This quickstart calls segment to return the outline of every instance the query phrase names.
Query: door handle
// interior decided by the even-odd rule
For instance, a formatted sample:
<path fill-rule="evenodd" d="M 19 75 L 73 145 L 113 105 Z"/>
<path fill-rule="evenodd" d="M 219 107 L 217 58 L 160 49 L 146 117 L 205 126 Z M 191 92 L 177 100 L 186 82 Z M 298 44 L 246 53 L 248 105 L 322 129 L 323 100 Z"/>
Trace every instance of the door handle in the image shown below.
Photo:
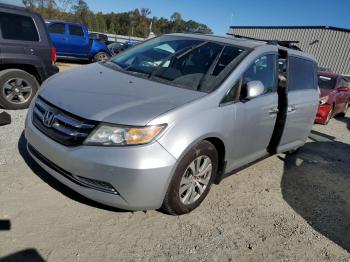
<path fill-rule="evenodd" d="M 288 112 L 292 112 L 296 111 L 296 107 L 293 105 L 289 106 L 288 106 L 287 110 Z"/>
<path fill-rule="evenodd" d="M 276 106 L 275 108 L 271 108 L 268 112 L 270 115 L 274 115 L 278 113 L 279 111 L 279 110 Z"/>

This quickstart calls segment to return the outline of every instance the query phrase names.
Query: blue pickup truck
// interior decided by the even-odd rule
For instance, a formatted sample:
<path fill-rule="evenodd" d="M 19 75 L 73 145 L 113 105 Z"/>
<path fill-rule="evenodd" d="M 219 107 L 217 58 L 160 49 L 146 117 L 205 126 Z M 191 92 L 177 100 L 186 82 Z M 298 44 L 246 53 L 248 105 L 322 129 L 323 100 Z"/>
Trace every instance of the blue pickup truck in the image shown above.
<path fill-rule="evenodd" d="M 59 21 L 46 21 L 47 27 L 54 46 L 56 48 L 57 56 L 66 57 L 73 57 L 83 59 L 88 59 L 92 61 L 102 61 L 106 59 L 112 55 L 104 42 L 100 41 L 89 36 L 88 30 L 86 26 L 82 24 Z"/>

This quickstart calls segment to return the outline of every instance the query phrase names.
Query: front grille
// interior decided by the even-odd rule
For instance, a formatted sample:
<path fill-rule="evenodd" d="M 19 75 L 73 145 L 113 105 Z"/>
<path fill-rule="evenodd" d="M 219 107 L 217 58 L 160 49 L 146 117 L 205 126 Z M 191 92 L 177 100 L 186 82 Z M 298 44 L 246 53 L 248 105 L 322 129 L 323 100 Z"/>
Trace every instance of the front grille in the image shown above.
<path fill-rule="evenodd" d="M 32 120 L 34 125 L 42 132 L 46 135 L 54 140 L 59 143 L 68 146 L 76 146 L 81 145 L 84 140 L 91 132 L 97 124 L 97 122 L 84 119 L 73 115 L 69 113 L 64 111 L 46 101 L 42 98 L 38 97 L 35 102 L 35 106 L 33 110 L 33 115 Z M 47 113 L 51 113 L 51 118 L 47 118 Z M 45 119 L 47 120 L 45 123 Z"/>
<path fill-rule="evenodd" d="M 81 186 L 92 189 L 100 191 L 106 193 L 117 195 L 119 194 L 115 188 L 109 183 L 104 181 L 92 179 L 74 175 L 63 169 L 52 162 L 45 157 L 40 153 L 32 146 L 28 143 L 27 147 L 29 152 L 36 158 L 41 162 L 56 172 L 72 182 Z"/>

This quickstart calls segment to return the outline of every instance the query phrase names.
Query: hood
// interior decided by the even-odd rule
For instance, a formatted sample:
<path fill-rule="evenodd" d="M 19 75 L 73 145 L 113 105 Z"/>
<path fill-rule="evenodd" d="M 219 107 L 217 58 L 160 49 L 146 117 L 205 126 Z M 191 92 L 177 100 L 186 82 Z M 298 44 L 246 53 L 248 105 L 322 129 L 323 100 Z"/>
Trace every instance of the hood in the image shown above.
<path fill-rule="evenodd" d="M 320 88 L 320 98 L 331 95 L 336 91 L 333 89 L 324 89 Z"/>
<path fill-rule="evenodd" d="M 167 85 L 136 77 L 117 71 L 96 63 L 63 72 L 50 78 L 44 83 L 39 95 L 54 105 L 73 114 L 87 119 L 118 124 L 143 126 L 156 117 L 168 111 L 206 95 L 206 93 L 199 92 Z"/>

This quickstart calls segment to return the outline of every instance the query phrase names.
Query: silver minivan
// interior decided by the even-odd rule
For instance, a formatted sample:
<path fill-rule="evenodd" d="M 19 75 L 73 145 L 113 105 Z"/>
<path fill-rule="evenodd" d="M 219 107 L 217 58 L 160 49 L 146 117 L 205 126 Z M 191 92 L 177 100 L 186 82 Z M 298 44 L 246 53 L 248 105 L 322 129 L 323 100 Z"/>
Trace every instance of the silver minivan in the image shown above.
<path fill-rule="evenodd" d="M 170 214 L 185 214 L 198 207 L 208 193 L 213 183 L 218 183 L 228 174 L 248 164 L 273 154 L 295 150 L 304 145 L 312 126 L 319 101 L 317 86 L 317 64 L 314 58 L 285 44 L 233 37 L 222 37 L 194 34 L 170 34 L 153 39 L 126 51 L 107 61 L 84 66 L 55 75 L 45 82 L 29 109 L 26 121 L 25 134 L 30 155 L 49 173 L 68 187 L 89 198 L 107 205 L 129 210 L 142 210 L 162 208 Z"/>

